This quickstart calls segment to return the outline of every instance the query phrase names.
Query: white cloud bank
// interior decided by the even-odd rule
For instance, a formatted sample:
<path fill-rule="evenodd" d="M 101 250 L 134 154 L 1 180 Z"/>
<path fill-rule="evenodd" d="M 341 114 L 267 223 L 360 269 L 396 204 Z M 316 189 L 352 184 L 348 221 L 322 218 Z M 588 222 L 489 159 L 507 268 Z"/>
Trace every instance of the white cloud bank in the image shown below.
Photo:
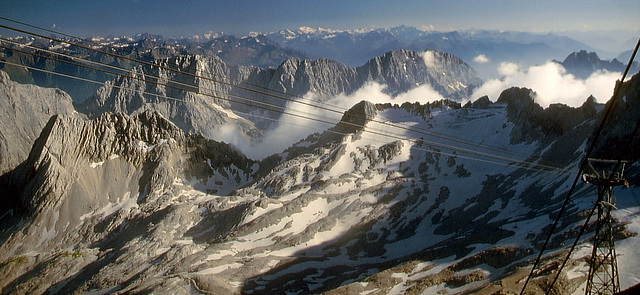
<path fill-rule="evenodd" d="M 289 102 L 286 108 L 286 113 L 300 116 L 282 115 L 275 128 L 267 132 L 258 144 L 250 144 L 233 125 L 226 125 L 220 128 L 218 134 L 215 139 L 232 144 L 250 158 L 255 159 L 262 159 L 270 155 L 281 152 L 295 143 L 305 138 L 310 134 L 324 131 L 336 124 L 341 118 L 344 112 L 354 105 L 363 100 L 375 103 L 384 103 L 401 104 L 405 102 L 416 102 L 425 103 L 444 99 L 444 97 L 427 84 L 421 85 L 409 91 L 393 97 L 383 92 L 387 86 L 374 82 L 369 82 L 352 94 L 348 95 L 342 94 L 336 96 L 323 103 L 319 103 L 317 97 L 312 93 L 307 94 L 303 100 L 314 105 L 320 105 L 338 111 L 336 112 L 316 108 L 309 105 Z M 310 117 L 329 123 L 325 123 L 313 120 L 309 120 L 301 117 Z"/>
<path fill-rule="evenodd" d="M 488 80 L 480 87 L 474 91 L 472 98 L 476 99 L 486 94 L 493 101 L 497 100 L 501 92 L 506 89 L 514 86 L 530 88 L 537 93 L 536 102 L 542 106 L 547 107 L 553 103 L 561 103 L 575 107 L 582 105 L 587 98 L 592 95 L 601 103 L 606 102 L 612 95 L 616 80 L 620 78 L 621 74 L 614 72 L 599 71 L 594 73 L 585 80 L 579 79 L 572 75 L 567 73 L 565 69 L 560 64 L 553 62 L 548 62 L 542 65 L 537 66 L 533 66 L 526 70 L 522 71 L 517 64 L 502 62 L 497 69 L 502 78 Z"/>

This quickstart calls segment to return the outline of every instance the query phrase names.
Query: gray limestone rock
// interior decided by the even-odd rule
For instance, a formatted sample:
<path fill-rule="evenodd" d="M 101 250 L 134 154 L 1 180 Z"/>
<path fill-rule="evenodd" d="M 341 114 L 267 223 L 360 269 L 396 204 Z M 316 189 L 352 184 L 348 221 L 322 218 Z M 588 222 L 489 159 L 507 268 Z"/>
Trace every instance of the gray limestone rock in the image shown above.
<path fill-rule="evenodd" d="M 0 175 L 10 171 L 26 159 L 36 138 L 51 116 L 58 114 L 71 115 L 75 113 L 70 96 L 58 89 L 37 87 L 33 85 L 24 85 L 13 82 L 4 71 L 0 71 Z"/>

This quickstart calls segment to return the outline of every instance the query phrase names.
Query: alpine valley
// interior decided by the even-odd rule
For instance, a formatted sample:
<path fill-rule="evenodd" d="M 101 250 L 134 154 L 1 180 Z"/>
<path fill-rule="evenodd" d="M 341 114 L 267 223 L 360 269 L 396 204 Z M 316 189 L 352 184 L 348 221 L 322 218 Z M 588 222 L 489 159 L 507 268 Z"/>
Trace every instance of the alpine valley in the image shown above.
<path fill-rule="evenodd" d="M 625 289 L 640 283 L 640 187 L 640 139 L 634 131 L 640 110 L 640 76 L 636 75 L 624 82 L 615 105 L 601 104 L 591 96 L 578 108 L 555 103 L 545 108 L 537 104 L 535 89 L 513 87 L 503 90 L 499 97 L 473 97 L 473 90 L 483 85 L 479 73 L 461 58 L 443 51 L 396 49 L 380 53 L 354 67 L 281 45 L 262 35 L 240 38 L 225 36 L 192 43 L 156 43 L 160 36 L 112 40 L 101 54 L 40 40 L 28 40 L 1 55 L 5 67 L 0 72 L 0 269 L 1 294 L 317 294 L 519 294 L 577 173 L 579 166 L 608 107 L 612 112 L 591 156 L 597 158 L 625 158 L 629 188 L 616 187 L 615 234 L 621 288 Z M 579 181 L 525 294 L 544 294 L 596 200 L 597 187 Z M 226 129 L 258 149 L 291 114 L 301 120 L 321 120 L 326 127 L 309 131 L 272 155 L 248 157 L 237 142 L 222 141 Z M 592 220 L 553 288 L 553 294 L 584 294 L 595 225 Z M 98 61 L 121 69 L 115 76 L 91 68 L 48 59 L 56 52 Z M 564 62 L 579 71 L 615 66 L 585 52 L 571 54 Z M 388 97 L 398 97 L 426 88 L 418 102 L 383 103 L 361 90 L 377 86 Z M 31 68 L 43 64 L 56 71 L 104 81 L 100 86 L 60 80 Z M 127 47 L 129 59 L 115 59 L 110 53 Z M 281 31 L 280 36 L 292 44 L 304 39 Z M 595 67 L 578 65 L 579 61 L 598 61 Z M 322 118 L 324 113 L 338 113 L 336 120 Z"/>

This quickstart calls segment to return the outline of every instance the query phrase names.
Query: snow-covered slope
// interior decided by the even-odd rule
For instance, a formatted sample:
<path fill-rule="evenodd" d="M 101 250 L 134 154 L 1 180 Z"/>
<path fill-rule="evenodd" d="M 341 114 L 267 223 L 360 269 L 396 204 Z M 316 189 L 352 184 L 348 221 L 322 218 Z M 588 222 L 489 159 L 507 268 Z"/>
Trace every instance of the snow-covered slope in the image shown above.
<path fill-rule="evenodd" d="M 0 259 L 2 293 L 216 293 L 280 294 L 289 293 L 370 294 L 492 293 L 501 290 L 518 292 L 572 181 L 576 167 L 598 115 L 589 103 L 580 108 L 537 109 L 528 89 L 510 89 L 495 103 L 480 101 L 463 106 L 446 100 L 429 104 L 375 105 L 365 101 L 356 104 L 333 129 L 307 137 L 288 149 L 256 164 L 227 145 L 184 133 L 158 113 L 143 112 L 135 116 L 105 114 L 91 121 L 59 115 L 49 121 L 25 163 L 0 179 L 11 190 L 0 193 L 0 197 L 13 200 L 11 208 L 3 208 Z M 565 246 L 571 243 L 595 197 L 596 189 L 580 183 L 552 241 L 541 269 L 552 270 Z M 630 258 L 637 253 L 638 211 L 640 207 L 631 196 L 639 193 L 636 184 L 624 193 L 616 214 L 623 230 L 617 255 Z M 578 290 L 585 278 L 584 244 L 576 254 L 556 290 L 564 295 Z M 637 264 L 628 258 L 620 263 L 623 288 L 638 282 Z M 540 292 L 552 271 L 538 271 L 529 291 Z M 626 101 L 639 101 L 634 84 L 628 83 Z M 638 179 L 639 166 L 632 164 L 627 173 L 632 182 Z"/>
<path fill-rule="evenodd" d="M 580 108 L 553 105 L 545 109 L 534 103 L 534 91 L 523 88 L 506 89 L 494 104 L 485 98 L 464 105 L 450 100 L 399 105 L 358 102 L 331 129 L 306 137 L 284 151 L 258 162 L 249 159 L 232 147 L 195 134 L 184 134 L 184 127 L 174 123 L 177 115 L 189 112 L 177 105 L 140 95 L 145 91 L 155 91 L 158 97 L 172 91 L 123 77 L 116 92 L 107 84 L 93 106 L 130 113 L 96 113 L 91 120 L 75 115 L 55 115 L 47 121 L 25 161 L 0 177 L 0 285 L 2 293 L 32 294 L 49 293 L 242 293 L 427 294 L 518 292 L 575 176 L 577 165 L 604 108 L 590 99 Z M 640 168 L 637 163 L 639 139 L 632 142 L 627 174 L 633 187 L 621 194 L 617 216 L 621 281 L 623 289 L 638 282 L 638 264 L 629 258 L 637 254 L 640 203 L 633 201 L 639 192 Z M 596 188 L 579 183 L 529 290 L 539 294 L 576 234 L 595 198 Z M 598 148 L 600 156 L 631 132 L 640 109 L 640 79 L 635 77 L 623 85 L 620 103 L 614 110 L 614 126 L 608 127 Z M 563 295 L 579 291 L 585 279 L 590 229 L 555 290 Z M 413 65 L 402 59 L 421 56 L 410 52 L 397 52 L 371 61 L 369 75 Z M 290 61 L 292 76 L 315 82 L 323 62 Z M 160 61 L 175 62 L 195 72 L 201 69 L 228 71 L 223 67 L 212 66 L 211 60 L 193 56 Z M 209 113 L 242 121 L 215 101 L 199 105 L 216 107 Z M 444 69 L 451 71 L 458 59 L 441 54 Z M 157 69 L 134 70 L 131 75 L 144 75 Z M 150 104 L 165 107 L 166 112 L 151 111 Z M 185 95 L 196 106 L 199 95 Z"/>

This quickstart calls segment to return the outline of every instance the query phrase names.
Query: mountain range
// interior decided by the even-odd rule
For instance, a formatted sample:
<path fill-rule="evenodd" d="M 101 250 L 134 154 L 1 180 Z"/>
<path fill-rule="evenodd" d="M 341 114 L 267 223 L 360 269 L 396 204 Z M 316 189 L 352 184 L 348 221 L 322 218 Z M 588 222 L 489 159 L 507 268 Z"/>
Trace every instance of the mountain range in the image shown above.
<path fill-rule="evenodd" d="M 472 97 L 473 89 L 482 85 L 479 73 L 463 59 L 445 51 L 400 49 L 383 52 L 354 67 L 327 58 L 310 59 L 304 54 L 264 41 L 262 34 L 247 38 L 218 37 L 184 43 L 147 34 L 140 38 L 94 39 L 115 52 L 122 49 L 114 44 L 135 44 L 125 60 L 107 54 L 61 47 L 72 56 L 83 52 L 119 68 L 117 76 L 109 76 L 91 92 L 87 85 L 75 94 L 92 93 L 81 99 L 57 89 L 23 83 L 64 83 L 23 67 L 6 65 L 0 75 L 0 273 L 1 294 L 87 293 L 93 294 L 152 293 L 274 294 L 291 293 L 362 294 L 480 294 L 519 293 L 562 205 L 595 130 L 608 108 L 610 117 L 595 145 L 593 157 L 627 159 L 624 175 L 631 185 L 628 189 L 615 189 L 617 200 L 614 221 L 621 288 L 638 284 L 638 269 L 640 219 L 638 198 L 640 144 L 636 124 L 640 110 L 640 78 L 637 74 L 622 84 L 616 103 L 600 104 L 591 96 L 578 108 L 554 103 L 545 108 L 537 104 L 535 89 L 508 87 L 494 100 Z M 526 292 L 543 294 L 596 200 L 597 187 L 579 181 Z M 259 148 L 279 123 L 291 138 L 294 122 L 280 120 L 289 114 L 324 121 L 330 126 L 309 132 L 273 154 L 256 160 L 241 152 L 241 147 L 214 139 L 228 127 Z M 553 290 L 555 294 L 584 293 L 595 223 L 591 222 Z M 434 91 L 415 102 L 388 100 L 380 103 L 371 92 L 355 95 L 376 84 L 387 97 L 398 97 L 424 87 Z M 306 30 L 302 33 L 278 33 L 291 42 L 317 34 L 325 39 L 354 37 L 343 32 Z M 387 32 L 367 32 L 370 44 L 396 35 L 408 40 L 418 32 L 404 27 Z M 599 63 L 595 71 L 611 65 L 584 51 L 570 55 L 562 64 Z M 5 51 L 3 58 L 30 66 L 48 61 L 44 57 Z M 288 57 L 275 66 L 262 67 L 229 60 L 246 54 L 248 59 Z M 50 68 L 79 76 L 83 68 L 49 60 Z M 328 110 L 341 114 L 335 121 L 322 117 Z M 508 34 L 500 38 L 524 40 L 532 36 Z M 460 33 L 438 38 L 465 39 Z M 301 105 L 308 109 L 304 112 L 292 107 Z"/>
<path fill-rule="evenodd" d="M 463 31 L 443 32 L 423 31 L 412 27 L 401 26 L 384 29 L 346 30 L 313 29 L 308 27 L 264 34 L 254 33 L 240 37 L 210 34 L 187 38 L 164 37 L 159 35 L 141 34 L 131 37 L 96 37 L 85 39 L 61 38 L 62 42 L 26 37 L 15 37 L 7 45 L 16 50 L 5 50 L 0 59 L 17 64 L 38 68 L 44 68 L 67 75 L 85 77 L 102 82 L 114 79 L 113 75 L 68 63 L 77 61 L 71 57 L 77 56 L 129 70 L 134 66 L 130 58 L 152 62 L 159 59 L 175 58 L 187 55 L 195 55 L 219 58 L 230 66 L 248 66 L 266 69 L 277 69 L 290 58 L 305 60 L 330 59 L 351 68 L 361 67 L 372 59 L 392 51 L 408 50 L 419 52 L 430 50 L 448 53 L 460 58 L 475 69 L 483 81 L 500 75 L 496 70 L 502 62 L 516 62 L 523 68 L 568 56 L 582 50 L 594 52 L 592 47 L 569 38 L 550 34 L 545 35 L 520 32 L 488 31 Z M 21 83 L 33 83 L 40 86 L 60 88 L 71 95 L 75 102 L 82 102 L 95 93 L 99 85 L 79 81 L 46 73 L 31 71 L 8 64 L 0 64 L 0 68 L 9 74 L 12 79 Z M 69 46 L 68 41 L 81 44 L 86 48 Z M 108 54 L 124 56 L 129 59 L 114 58 Z M 58 52 L 68 55 L 60 57 L 51 52 Z M 625 56 L 622 52 L 619 60 L 626 62 Z M 117 71 L 117 75 L 123 75 L 123 71 Z M 29 55 L 20 53 L 26 51 Z"/>
<path fill-rule="evenodd" d="M 263 117 L 278 119 L 283 115 L 288 104 L 297 102 L 306 94 L 313 93 L 317 102 L 322 103 L 338 95 L 350 95 L 368 83 L 376 82 L 386 86 L 385 91 L 392 95 L 403 93 L 425 84 L 432 88 L 443 96 L 458 100 L 468 99 L 473 89 L 482 83 L 475 71 L 460 59 L 449 54 L 432 51 L 422 53 L 404 50 L 390 53 L 374 58 L 359 68 L 350 68 L 331 60 L 323 59 L 313 61 L 290 58 L 274 69 L 228 65 L 218 58 L 193 55 L 158 60 L 156 65 L 132 69 L 130 74 L 107 83 L 78 108 L 91 117 L 107 112 L 121 112 L 132 114 L 148 110 L 158 111 L 186 132 L 195 132 L 214 139 L 222 127 L 231 124 L 248 140 L 258 140 L 274 125 Z M 172 85 L 156 81 L 180 81 L 181 84 Z M 431 59 L 429 65 L 425 61 L 425 55 Z M 248 85 L 244 87 L 233 87 L 229 85 Z M 256 117 L 249 114 L 261 114 Z"/>
<path fill-rule="evenodd" d="M 473 65 L 485 80 L 497 76 L 496 69 L 501 62 L 517 62 L 525 67 L 544 63 L 554 57 L 563 57 L 575 51 L 583 50 L 594 51 L 592 47 L 569 38 L 551 34 L 537 34 L 521 32 L 499 31 L 457 31 L 447 32 L 425 31 L 419 30 L 413 27 L 400 26 L 395 28 L 351 31 L 337 30 L 315 29 L 303 27 L 296 31 L 289 30 L 266 34 L 269 38 L 281 44 L 307 52 L 315 56 L 330 58 L 352 66 L 360 64 L 370 56 L 376 56 L 392 50 L 406 49 L 419 51 L 430 49 L 450 53 Z M 485 57 L 479 61 L 473 62 L 479 56 Z"/>
<path fill-rule="evenodd" d="M 157 112 L 148 111 L 133 115 L 105 113 L 92 120 L 72 115 L 55 115 L 47 122 L 25 161 L 2 177 L 2 247 L 3 293 L 79 292 L 124 293 L 168 292 L 269 293 L 301 292 L 358 293 L 367 291 L 420 293 L 501 290 L 517 291 L 520 280 L 547 233 L 549 223 L 557 211 L 593 125 L 602 112 L 602 106 L 592 101 L 577 109 L 557 105 L 544 110 L 535 104 L 528 88 L 507 89 L 495 103 L 480 100 L 463 106 L 448 101 L 429 104 L 377 105 L 362 101 L 349 110 L 334 128 L 308 137 L 279 154 L 257 162 L 247 158 L 228 145 L 185 133 Z M 561 247 L 575 236 L 596 192 L 594 188 L 580 184 L 551 244 L 553 251 L 544 261 L 543 270 L 562 257 Z M 628 200 L 619 205 L 619 256 L 633 255 L 636 223 L 635 209 Z M 580 287 L 586 274 L 583 260 L 589 251 L 579 251 L 556 292 L 570 293 Z M 638 105 L 638 77 L 626 83 L 624 112 Z M 541 272 L 534 279 L 533 289 L 544 288 L 549 273 Z M 621 275 L 639 267 L 629 261 L 620 261 Z M 632 182 L 639 178 L 635 163 L 626 172 Z M 622 276 L 627 287 L 634 279 Z M 621 136 L 630 130 L 617 130 Z"/>

